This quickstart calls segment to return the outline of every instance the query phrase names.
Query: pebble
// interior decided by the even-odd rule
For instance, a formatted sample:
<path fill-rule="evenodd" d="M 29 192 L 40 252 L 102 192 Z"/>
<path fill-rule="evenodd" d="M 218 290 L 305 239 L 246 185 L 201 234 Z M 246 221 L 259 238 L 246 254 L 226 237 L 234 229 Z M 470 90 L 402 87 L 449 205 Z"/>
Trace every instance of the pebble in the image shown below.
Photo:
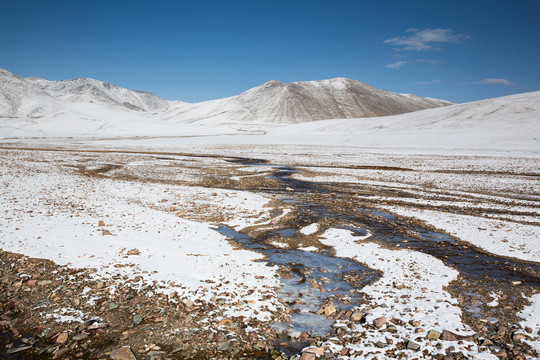
<path fill-rule="evenodd" d="M 143 320 L 141 316 L 139 315 L 134 315 L 132 319 L 134 325 L 139 325 Z"/>
<path fill-rule="evenodd" d="M 385 325 L 387 321 L 386 317 L 382 316 L 384 317 L 380 317 L 374 320 L 373 321 L 373 325 L 378 328 L 380 329 L 381 328 Z"/>
<path fill-rule="evenodd" d="M 114 360 L 137 360 L 136 356 L 135 355 L 129 346 L 126 346 L 119 349 L 114 350 L 111 354 L 111 359 Z"/>
<path fill-rule="evenodd" d="M 69 336 L 68 333 L 64 332 L 57 337 L 56 342 L 57 343 L 62 344 L 66 342 Z"/>

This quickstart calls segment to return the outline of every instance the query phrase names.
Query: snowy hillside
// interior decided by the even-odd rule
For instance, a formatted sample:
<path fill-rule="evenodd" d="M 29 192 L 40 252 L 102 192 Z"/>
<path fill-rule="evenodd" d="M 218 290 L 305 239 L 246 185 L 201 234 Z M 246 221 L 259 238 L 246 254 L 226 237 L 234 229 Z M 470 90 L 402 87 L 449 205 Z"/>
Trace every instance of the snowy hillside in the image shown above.
<path fill-rule="evenodd" d="M 294 82 L 289 84 L 277 81 L 271 81 L 233 97 L 194 104 L 171 111 L 169 116 L 189 121 L 197 121 L 206 122 L 231 120 L 245 122 L 260 122 L 278 124 L 287 124 L 326 119 L 345 118 L 358 118 L 401 114 L 429 108 L 451 105 L 447 101 L 424 98 L 412 95 L 398 94 L 375 88 L 362 82 L 344 78 L 336 78 L 327 80 Z"/>
<path fill-rule="evenodd" d="M 287 124 L 326 119 L 370 117 L 399 114 L 423 109 L 449 105 L 446 101 L 424 98 L 412 95 L 404 95 L 381 90 L 360 82 L 343 78 L 318 81 L 307 81 L 288 84 L 275 81 L 271 81 L 238 95 L 227 98 L 190 104 L 179 101 L 168 101 L 147 92 L 124 89 L 115 85 L 87 78 L 59 81 L 50 81 L 38 78 L 28 78 L 22 79 L 7 71 L 1 69 L 0 78 L 0 117 L 34 118 L 39 117 L 50 119 L 72 111 L 79 112 L 93 108 L 93 104 L 103 105 L 99 110 L 81 114 L 83 119 L 94 119 L 99 122 L 106 122 L 113 118 L 118 110 L 129 111 L 136 117 L 145 112 L 156 116 L 155 121 L 168 120 L 172 122 L 207 124 L 249 123 L 254 124 Z M 106 114 L 108 108 L 112 113 Z"/>
<path fill-rule="evenodd" d="M 148 92 L 128 90 L 109 83 L 87 78 L 58 81 L 50 81 L 39 78 L 26 78 L 25 80 L 35 85 L 49 94 L 60 99 L 71 102 L 100 102 L 106 104 L 125 107 L 132 110 L 143 111 L 161 111 L 169 108 L 170 102 Z"/>
<path fill-rule="evenodd" d="M 364 119 L 355 119 L 327 120 L 289 126 L 269 132 L 268 137 L 281 138 L 280 142 L 297 143 L 314 143 L 358 146 L 403 147 L 487 148 L 500 149 L 516 148 L 540 150 L 540 91 L 473 102 L 393 116 Z"/>
<path fill-rule="evenodd" d="M 23 116 L 30 117 L 38 116 L 43 113 L 49 113 L 60 110 L 62 107 L 61 103 L 44 91 L 23 79 L 7 71 L 0 69 L 0 117 L 10 118 Z"/>

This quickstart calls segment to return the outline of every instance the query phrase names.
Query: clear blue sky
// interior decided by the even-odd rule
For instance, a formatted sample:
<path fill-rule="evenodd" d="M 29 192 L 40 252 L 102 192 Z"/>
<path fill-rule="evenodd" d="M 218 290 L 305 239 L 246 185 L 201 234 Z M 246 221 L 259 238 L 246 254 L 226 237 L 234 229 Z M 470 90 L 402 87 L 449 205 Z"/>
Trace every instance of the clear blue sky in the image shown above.
<path fill-rule="evenodd" d="M 51 80 L 90 77 L 131 89 L 149 91 L 165 98 L 194 102 L 235 95 L 270 80 L 293 81 L 348 77 L 391 91 L 404 92 L 462 102 L 523 92 L 540 90 L 540 0 L 489 0 L 373 1 L 263 0 L 229 1 L 47 0 L 0 0 L 0 67 L 23 77 L 36 76 Z"/>

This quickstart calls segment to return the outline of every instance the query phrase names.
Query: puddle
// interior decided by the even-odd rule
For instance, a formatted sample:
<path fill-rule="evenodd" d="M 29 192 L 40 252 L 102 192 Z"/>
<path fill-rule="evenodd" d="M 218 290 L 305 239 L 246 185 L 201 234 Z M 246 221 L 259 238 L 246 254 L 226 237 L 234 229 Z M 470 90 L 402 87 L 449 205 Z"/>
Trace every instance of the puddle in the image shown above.
<path fill-rule="evenodd" d="M 269 234 L 271 236 L 281 236 L 286 238 L 290 238 L 300 229 L 296 228 L 286 228 L 288 229 L 283 229 L 271 231 Z"/>

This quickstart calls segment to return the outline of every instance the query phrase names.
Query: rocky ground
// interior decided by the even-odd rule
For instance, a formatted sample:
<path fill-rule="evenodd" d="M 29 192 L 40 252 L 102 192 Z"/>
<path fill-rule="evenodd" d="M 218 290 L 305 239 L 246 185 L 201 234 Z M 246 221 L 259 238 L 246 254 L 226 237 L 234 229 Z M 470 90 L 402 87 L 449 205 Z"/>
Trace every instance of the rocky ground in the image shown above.
<path fill-rule="evenodd" d="M 478 349 L 479 353 L 492 354 L 501 359 L 525 359 L 540 356 L 525 341 L 538 339 L 539 329 L 523 327 L 517 314 L 528 302 L 527 297 L 538 292 L 538 268 L 528 263 L 512 259 L 497 258 L 497 277 L 475 275 L 473 271 L 452 260 L 474 250 L 479 263 L 493 259 L 481 257 L 487 252 L 456 240 L 455 244 L 441 243 L 422 251 L 445 260 L 461 274 L 446 287 L 463 312 L 463 320 L 472 330 L 471 334 L 459 335 L 449 330 L 428 328 L 420 319 L 383 316 L 372 319 L 368 314 L 384 306 L 368 293 L 361 303 L 351 305 L 347 295 L 331 296 L 332 283 L 310 279 L 310 268 L 297 270 L 294 263 L 280 267 L 279 276 L 284 280 L 300 274 L 321 302 L 311 311 L 334 323 L 325 335 L 315 336 L 306 331 L 299 334 L 281 333 L 267 321 L 227 316 L 214 320 L 220 309 L 218 301 L 190 301 L 156 291 L 162 284 L 148 281 L 144 276 L 136 278 L 124 276 L 105 280 L 98 277 L 93 269 L 80 269 L 5 251 L 0 251 L 0 305 L 1 357 L 15 359 L 63 359 L 71 358 L 94 359 L 247 359 L 386 358 L 420 358 L 455 359 L 468 358 L 465 349 Z M 335 251 L 318 239 L 326 229 L 350 227 L 354 222 L 377 227 L 387 235 L 369 240 L 383 248 L 420 250 L 424 240 L 418 228 L 432 230 L 426 223 L 403 217 L 385 218 L 377 213 L 378 197 L 393 195 L 392 204 L 404 204 L 399 195 L 409 200 L 411 195 L 383 187 L 336 183 L 321 186 L 317 191 L 298 183 L 283 184 L 270 168 L 248 172 L 245 160 L 229 158 L 226 166 L 201 167 L 196 161 L 184 162 L 182 178 L 168 166 L 148 166 L 143 169 L 117 165 L 132 156 L 145 157 L 141 154 L 93 154 L 95 159 L 88 158 L 72 168 L 79 176 L 167 184 L 192 184 L 212 188 L 238 189 L 272 194 L 276 211 L 286 203 L 294 209 L 290 214 L 271 226 L 253 226 L 242 231 L 269 249 L 278 242 L 288 249 L 313 247 L 315 252 Z M 289 322 L 295 305 L 303 300 L 298 298 L 293 301 L 281 301 L 285 308 L 272 321 Z M 296 231 L 287 236 L 271 233 L 277 229 L 297 229 L 315 223 L 318 229 L 309 235 Z M 342 276 L 361 294 L 363 285 L 362 274 L 349 274 L 344 270 Z M 498 290 L 497 304 L 488 306 L 487 301 L 494 290 Z M 224 215 L 214 214 L 205 219 L 218 224 Z M 373 212 L 358 213 L 359 205 Z M 518 278 L 509 281 L 505 276 L 510 273 Z M 448 206 L 448 211 L 459 211 L 454 206 Z M 430 354 L 428 346 L 439 351 Z M 371 341 L 375 332 L 380 340 Z M 526 210 L 517 215 L 531 215 Z M 130 249 L 136 255 L 137 249 Z"/>
<path fill-rule="evenodd" d="M 278 339 L 278 334 L 266 324 L 232 318 L 214 324 L 211 319 L 212 304 L 197 304 L 174 301 L 166 296 L 152 296 L 152 283 L 134 290 L 130 281 L 119 279 L 115 285 L 120 289 L 114 297 L 108 290 L 112 283 L 104 283 L 93 278 L 91 270 L 61 267 L 47 260 L 35 259 L 3 251 L 0 255 L 1 283 L 0 295 L 2 359 L 54 359 L 69 358 L 92 359 L 210 359 L 272 359 L 289 358 L 279 347 L 287 347 L 291 339 Z M 407 356 L 402 350 L 418 350 L 421 342 L 430 341 L 443 345 L 444 341 L 475 344 L 495 350 L 495 355 L 502 359 L 525 359 L 537 354 L 520 340 L 533 336 L 531 328 L 522 329 L 514 324 L 497 324 L 482 320 L 475 322 L 476 334 L 471 336 L 461 336 L 449 331 L 440 332 L 422 328 L 419 321 L 406 324 L 401 319 L 380 317 L 364 327 L 379 331 L 386 336 L 386 342 L 375 342 L 373 355 L 380 352 L 391 358 Z M 346 345 L 363 342 L 362 333 L 344 337 L 349 330 L 339 327 L 334 335 L 313 338 L 306 334 L 301 334 L 301 342 L 313 345 L 305 348 L 301 355 L 292 356 L 300 359 L 333 358 L 365 355 L 351 350 Z M 366 321 L 362 312 L 339 310 L 339 300 L 335 299 L 325 303 L 318 312 L 322 316 L 337 320 L 349 319 L 352 324 Z M 415 327 L 418 335 L 415 339 L 400 339 L 396 325 Z M 459 359 L 464 357 L 454 353 L 448 347 L 448 354 L 433 356 L 438 359 Z M 68 320 L 83 312 L 89 320 L 81 322 Z M 395 342 L 397 350 L 384 351 L 385 347 Z M 171 335 L 170 328 L 183 329 Z M 209 325 L 204 329 L 199 328 L 202 322 Z M 336 345 L 344 345 L 336 352 Z M 322 287 L 320 283 L 312 287 Z"/>

